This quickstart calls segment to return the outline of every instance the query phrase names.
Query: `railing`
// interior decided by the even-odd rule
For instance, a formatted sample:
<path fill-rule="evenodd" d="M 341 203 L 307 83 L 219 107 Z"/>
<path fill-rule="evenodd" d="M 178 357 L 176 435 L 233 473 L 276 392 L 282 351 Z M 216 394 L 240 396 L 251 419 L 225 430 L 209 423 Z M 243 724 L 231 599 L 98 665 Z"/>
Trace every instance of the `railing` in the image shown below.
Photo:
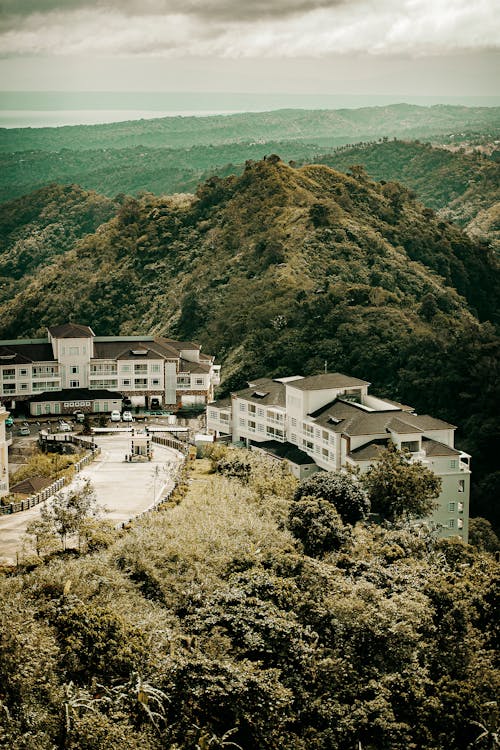
<path fill-rule="evenodd" d="M 72 481 L 72 477 L 61 477 L 48 486 L 42 491 L 20 501 L 4 506 L 0 506 L 0 515 L 8 515 L 27 510 L 41 503 L 48 499 L 57 492 Z M 73 465 L 75 473 L 78 473 L 82 468 L 90 463 L 102 450 L 97 446 L 93 451 L 85 456 Z"/>
<path fill-rule="evenodd" d="M 168 436 L 152 434 L 152 442 L 161 445 L 165 447 L 170 447 L 175 449 L 181 452 L 185 455 L 189 452 L 189 445 L 172 437 Z"/>

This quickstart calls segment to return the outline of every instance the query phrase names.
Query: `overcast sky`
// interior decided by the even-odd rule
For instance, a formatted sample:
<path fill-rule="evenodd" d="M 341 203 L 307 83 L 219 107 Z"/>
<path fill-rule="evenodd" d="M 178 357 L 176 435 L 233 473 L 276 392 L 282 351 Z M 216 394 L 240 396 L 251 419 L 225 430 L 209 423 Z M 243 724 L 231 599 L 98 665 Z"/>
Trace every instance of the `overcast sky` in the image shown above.
<path fill-rule="evenodd" d="M 273 0 L 0 0 L 0 72 L 2 89 L 49 90 L 77 89 L 94 90 L 140 90 L 357 93 L 461 94 L 498 94 L 500 29 L 498 7 L 494 0 Z"/>

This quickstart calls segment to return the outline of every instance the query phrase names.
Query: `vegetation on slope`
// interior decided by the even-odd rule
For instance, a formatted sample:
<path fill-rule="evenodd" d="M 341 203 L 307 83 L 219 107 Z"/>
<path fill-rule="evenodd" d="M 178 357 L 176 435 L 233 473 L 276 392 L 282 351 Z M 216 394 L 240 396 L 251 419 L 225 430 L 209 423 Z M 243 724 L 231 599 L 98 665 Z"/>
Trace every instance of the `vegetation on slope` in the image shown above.
<path fill-rule="evenodd" d="M 0 579 L 1 748 L 16 750 L 25 748 L 81 750 L 129 750 L 261 749 L 329 750 L 378 749 L 462 750 L 493 747 L 498 673 L 494 666 L 498 566 L 491 555 L 454 541 L 441 542 L 405 527 L 342 526 L 335 551 L 307 554 L 286 528 L 295 480 L 264 460 L 252 459 L 246 482 L 206 473 L 199 466 L 180 505 L 143 519 L 108 549 L 86 557 L 57 557 L 31 571 Z"/>
<path fill-rule="evenodd" d="M 498 107 L 470 107 L 443 105 L 428 107 L 404 104 L 355 109 L 321 110 L 286 109 L 267 112 L 199 117 L 171 117 L 97 125 L 69 126 L 54 128 L 24 128 L 0 129 L 0 151 L 7 152 L 38 150 L 57 151 L 67 148 L 77 149 L 120 148 L 139 146 L 183 148 L 198 145 L 217 145 L 235 142 L 270 141 L 302 141 L 331 146 L 356 140 L 369 140 L 383 136 L 428 137 L 434 134 L 446 134 L 471 130 L 491 132 L 498 128 Z"/>
<path fill-rule="evenodd" d="M 22 293 L 25 286 L 40 270 L 50 265 L 54 259 L 69 250 L 77 239 L 94 232 L 103 223 L 108 221 L 116 212 L 117 204 L 101 195 L 86 191 L 76 185 L 68 186 L 53 185 L 16 200 L 0 205 L 0 304 Z"/>
<path fill-rule="evenodd" d="M 414 191 L 425 205 L 438 211 L 442 218 L 453 221 L 468 229 L 469 233 L 478 238 L 491 241 L 496 249 L 500 252 L 498 214 L 500 210 L 500 164 L 495 157 L 496 151 L 491 159 L 478 153 L 453 152 L 418 142 L 394 140 L 378 143 L 368 143 L 340 149 L 316 161 L 348 173 L 352 165 L 361 164 L 373 179 L 399 182 Z"/>
<path fill-rule="evenodd" d="M 499 264 L 488 250 L 414 201 L 409 191 L 396 183 L 372 184 L 359 169 L 350 177 L 320 165 L 293 169 L 273 157 L 257 163 L 248 162 L 243 176 L 208 180 L 193 198 L 144 196 L 140 199 L 124 198 L 116 216 L 26 282 L 25 290 L 0 306 L 2 338 L 42 334 L 45 326 L 70 318 L 91 325 L 99 335 L 153 332 L 197 339 L 224 364 L 225 389 L 241 387 L 249 377 L 316 373 L 325 367 L 370 380 L 374 390 L 460 426 L 460 445 L 474 454 L 474 477 L 478 484 L 495 468 L 499 417 L 498 339 L 495 333 L 498 313 Z M 476 494 L 475 513 L 495 519 L 494 500 L 499 475 Z"/>

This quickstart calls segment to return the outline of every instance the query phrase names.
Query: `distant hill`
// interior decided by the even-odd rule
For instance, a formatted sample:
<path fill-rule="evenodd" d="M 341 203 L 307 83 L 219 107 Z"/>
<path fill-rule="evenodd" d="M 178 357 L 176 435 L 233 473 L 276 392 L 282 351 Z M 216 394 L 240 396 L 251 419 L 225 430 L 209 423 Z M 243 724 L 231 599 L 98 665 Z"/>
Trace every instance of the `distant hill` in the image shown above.
<path fill-rule="evenodd" d="M 95 233 L 81 238 L 41 271 L 34 272 L 27 263 L 22 291 L 0 305 L 0 337 L 40 334 L 46 325 L 72 317 L 102 334 L 160 332 L 198 340 L 224 364 L 224 389 L 241 386 L 249 376 L 315 373 L 327 367 L 370 380 L 375 390 L 460 425 L 462 446 L 474 453 L 475 480 L 483 479 L 498 459 L 495 444 L 499 421 L 498 339 L 494 327 L 498 324 L 500 279 L 498 263 L 488 250 L 417 203 L 405 187 L 390 181 L 383 185 L 369 181 L 360 169 L 351 177 L 319 164 L 292 169 L 275 157 L 248 163 L 242 175 L 209 179 L 194 196 L 122 198 L 115 216 Z M 62 219 L 68 209 L 63 200 L 54 208 Z"/>
<path fill-rule="evenodd" d="M 68 126 L 57 128 L 0 129 L 0 151 L 7 152 L 34 150 L 59 151 L 65 148 L 75 150 L 110 148 L 127 148 L 139 146 L 181 148 L 199 145 L 218 145 L 236 142 L 281 141 L 302 141 L 331 147 L 354 141 L 369 140 L 384 136 L 403 136 L 407 138 L 426 138 L 434 134 L 447 134 L 465 131 L 498 132 L 500 120 L 500 107 L 469 107 L 445 105 L 426 107 L 404 104 L 380 107 L 332 110 L 311 110 L 289 109 L 258 113 L 249 113 L 203 117 L 172 117 L 88 126 Z"/>
<path fill-rule="evenodd" d="M 337 169 L 348 172 L 352 165 L 362 164 L 372 178 L 379 180 L 395 180 L 411 188 L 425 205 L 438 210 L 441 217 L 456 222 L 477 238 L 490 241 L 500 253 L 500 158 L 500 151 L 495 152 L 491 158 L 478 153 L 453 152 L 418 142 L 392 140 L 386 142 L 362 144 L 339 149 L 328 155 L 319 157 L 317 161 Z"/>

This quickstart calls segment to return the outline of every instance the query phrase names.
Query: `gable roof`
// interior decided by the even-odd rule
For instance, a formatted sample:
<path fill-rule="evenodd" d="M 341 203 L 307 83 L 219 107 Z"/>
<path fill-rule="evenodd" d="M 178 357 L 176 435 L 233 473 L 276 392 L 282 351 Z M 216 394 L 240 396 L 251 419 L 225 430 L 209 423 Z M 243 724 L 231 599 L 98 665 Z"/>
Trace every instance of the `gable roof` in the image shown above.
<path fill-rule="evenodd" d="M 88 326 L 71 323 L 66 323 L 60 325 L 52 326 L 47 329 L 53 338 L 91 338 L 95 336 L 93 330 Z"/>
<path fill-rule="evenodd" d="M 39 492 L 49 486 L 54 480 L 50 478 L 38 476 L 38 477 L 27 478 L 10 487 L 10 492 L 14 494 L 20 494 L 28 496 Z"/>
<path fill-rule="evenodd" d="M 55 361 L 52 346 L 47 342 L 36 342 L 34 343 L 24 343 L 16 344 L 16 343 L 0 346 L 0 365 L 19 364 L 26 364 L 40 362 L 51 362 Z"/>
<path fill-rule="evenodd" d="M 261 405 L 285 407 L 286 401 L 286 391 L 284 385 L 271 379 L 262 378 L 256 381 L 252 381 L 251 387 L 235 392 L 235 396 L 244 400 L 253 402 Z"/>

